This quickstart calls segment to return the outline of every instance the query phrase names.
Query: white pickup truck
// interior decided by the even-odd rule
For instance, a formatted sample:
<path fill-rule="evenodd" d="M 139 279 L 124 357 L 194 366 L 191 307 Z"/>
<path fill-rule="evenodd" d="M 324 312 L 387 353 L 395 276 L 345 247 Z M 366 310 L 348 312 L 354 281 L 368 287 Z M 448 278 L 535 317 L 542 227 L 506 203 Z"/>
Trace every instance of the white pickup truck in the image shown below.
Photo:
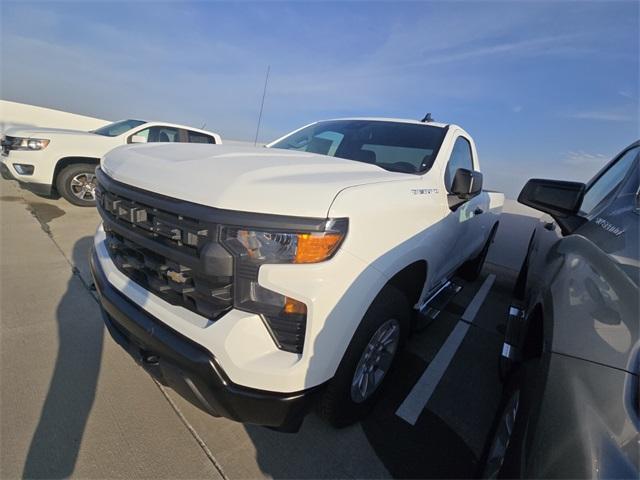
<path fill-rule="evenodd" d="M 161 122 L 151 122 L 130 119 L 112 123 L 92 131 L 67 130 L 50 128 L 18 127 L 8 129 L 3 136 L 1 142 L 0 168 L 3 178 L 17 180 L 35 193 L 49 195 L 54 189 L 68 201 L 78 206 L 95 206 L 95 176 L 94 171 L 101 157 L 114 147 L 130 143 L 165 142 L 178 142 L 220 144 L 221 140 L 218 134 L 199 129 Z"/>
<path fill-rule="evenodd" d="M 321 121 L 302 128 L 262 148 L 191 145 L 145 145 L 120 147 L 105 155 L 98 170 L 97 205 L 104 223 L 97 230 L 91 259 L 93 276 L 109 331 L 150 373 L 211 414 L 295 432 L 312 401 L 322 416 L 338 427 L 356 421 L 368 412 L 410 331 L 415 312 L 462 266 L 469 275 L 478 275 L 495 232 L 504 199 L 502 194 L 484 192 L 474 140 L 460 126 L 407 120 L 364 118 Z"/>

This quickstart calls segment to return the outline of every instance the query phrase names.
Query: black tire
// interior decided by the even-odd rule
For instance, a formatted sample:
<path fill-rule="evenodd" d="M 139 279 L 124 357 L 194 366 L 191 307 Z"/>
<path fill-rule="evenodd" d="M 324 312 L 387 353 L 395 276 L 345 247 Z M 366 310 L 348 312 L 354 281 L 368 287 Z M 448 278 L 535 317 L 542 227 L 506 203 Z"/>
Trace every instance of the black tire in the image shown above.
<path fill-rule="evenodd" d="M 502 400 L 492 428 L 488 443 L 481 463 L 483 470 L 480 476 L 484 478 L 521 478 L 525 472 L 521 471 L 526 453 L 523 449 L 525 435 L 528 428 L 527 424 L 531 419 L 535 409 L 535 405 L 539 403 L 539 373 L 541 366 L 540 358 L 533 358 L 518 366 L 509 376 L 504 386 Z M 511 431 L 503 457 L 496 466 L 495 447 L 501 434 L 504 440 L 504 421 L 509 411 L 514 405 L 514 399 L 517 399 L 517 412 L 514 421 L 511 425 Z"/>
<path fill-rule="evenodd" d="M 98 165 L 92 164 L 79 163 L 67 166 L 60 171 L 57 177 L 56 184 L 56 188 L 59 194 L 69 202 L 75 205 L 85 207 L 90 207 L 95 206 L 95 198 L 88 192 L 80 197 L 77 192 L 78 190 L 78 185 L 72 185 L 73 179 L 92 178 L 95 186 L 95 170 Z"/>
<path fill-rule="evenodd" d="M 521 412 L 523 370 L 520 368 L 513 372 L 505 383 L 502 398 L 491 432 L 482 463 L 483 467 L 480 478 L 503 478 L 507 469 L 505 462 L 508 452 L 513 449 L 515 424 Z M 507 432 L 506 425 L 510 415 L 514 415 L 513 410 L 515 406 L 515 418 L 511 418 L 510 425 L 510 432 Z"/>
<path fill-rule="evenodd" d="M 466 281 L 474 281 L 479 277 L 481 273 L 490 247 L 495 237 L 498 227 L 498 222 L 493 226 L 488 238 L 479 254 L 474 258 L 468 261 L 460 267 L 459 273 Z"/>
<path fill-rule="evenodd" d="M 318 403 L 318 414 L 336 428 L 342 428 L 352 424 L 366 416 L 373 407 L 393 371 L 399 352 L 406 341 L 410 326 L 410 307 L 406 297 L 403 293 L 393 286 L 386 286 L 375 299 L 365 314 L 350 343 L 343 357 L 334 377 L 330 382 Z M 355 401 L 352 395 L 352 384 L 355 378 L 356 370 L 370 341 L 379 330 L 395 319 L 399 328 L 397 346 L 392 356 L 391 362 L 377 387 L 369 396 L 359 402 Z"/>

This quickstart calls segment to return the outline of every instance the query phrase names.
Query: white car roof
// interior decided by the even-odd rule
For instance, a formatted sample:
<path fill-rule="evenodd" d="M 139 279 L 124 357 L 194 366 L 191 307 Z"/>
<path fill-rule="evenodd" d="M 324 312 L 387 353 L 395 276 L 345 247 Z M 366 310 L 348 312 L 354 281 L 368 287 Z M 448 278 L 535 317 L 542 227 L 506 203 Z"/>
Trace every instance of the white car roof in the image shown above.
<path fill-rule="evenodd" d="M 423 125 L 428 125 L 443 128 L 450 126 L 450 124 L 435 122 L 434 121 L 428 122 L 422 122 L 418 120 L 412 119 L 393 118 L 383 117 L 348 117 L 344 118 L 335 118 L 322 121 L 338 121 L 342 120 L 355 121 L 361 120 L 362 121 L 381 121 L 399 123 L 403 123 Z"/>

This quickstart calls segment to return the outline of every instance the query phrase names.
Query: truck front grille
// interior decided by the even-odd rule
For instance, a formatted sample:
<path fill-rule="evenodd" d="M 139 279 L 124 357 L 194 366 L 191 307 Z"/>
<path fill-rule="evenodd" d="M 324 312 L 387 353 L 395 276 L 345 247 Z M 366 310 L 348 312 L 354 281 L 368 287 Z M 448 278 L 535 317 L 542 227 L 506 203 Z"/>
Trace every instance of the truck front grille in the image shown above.
<path fill-rule="evenodd" d="M 7 154 L 18 144 L 20 139 L 16 137 L 8 136 L 3 136 L 1 141 L 0 144 L 2 148 L 2 153 Z"/>
<path fill-rule="evenodd" d="M 234 280 L 235 275 L 237 280 L 255 279 L 258 275 L 258 267 L 235 262 L 231 253 L 221 245 L 221 225 L 259 225 L 263 221 L 266 228 L 274 222 L 273 216 L 267 219 L 243 212 L 229 212 L 162 196 L 120 183 L 107 176 L 101 169 L 97 167 L 96 172 L 98 183 L 96 189 L 97 208 L 103 220 L 109 254 L 117 269 L 140 286 L 171 304 L 183 307 L 214 322 L 234 307 Z M 277 347 L 287 352 L 302 353 L 306 329 L 306 315 L 290 315 L 285 321 L 277 315 L 237 306 L 244 311 L 260 314 Z M 324 220 L 301 219 L 300 228 L 323 224 Z"/>
<path fill-rule="evenodd" d="M 102 217 L 107 238 L 106 244 L 113 262 L 120 271 L 132 280 L 169 303 L 186 308 L 211 320 L 216 320 L 233 307 L 233 258 L 218 242 L 218 226 L 153 207 L 153 198 L 150 194 L 144 203 L 129 198 L 120 186 L 118 193 L 107 191 L 105 185 L 99 184 L 96 191 L 97 207 Z"/>

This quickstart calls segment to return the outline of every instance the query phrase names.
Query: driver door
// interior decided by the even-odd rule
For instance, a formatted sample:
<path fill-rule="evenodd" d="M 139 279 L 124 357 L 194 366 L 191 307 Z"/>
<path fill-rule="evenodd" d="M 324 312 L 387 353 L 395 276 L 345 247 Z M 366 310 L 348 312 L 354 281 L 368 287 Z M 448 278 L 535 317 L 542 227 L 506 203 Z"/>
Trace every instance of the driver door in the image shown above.
<path fill-rule="evenodd" d="M 452 210 L 446 218 L 447 227 L 452 233 L 451 243 L 447 246 L 441 272 L 438 278 L 449 278 L 460 265 L 469 258 L 474 251 L 480 235 L 473 231 L 472 220 L 479 210 L 478 200 L 481 195 L 477 195 Z M 460 168 L 475 170 L 476 163 L 470 141 L 460 134 L 455 140 L 452 151 L 444 172 L 444 183 L 446 190 L 450 195 L 455 172 Z"/>

